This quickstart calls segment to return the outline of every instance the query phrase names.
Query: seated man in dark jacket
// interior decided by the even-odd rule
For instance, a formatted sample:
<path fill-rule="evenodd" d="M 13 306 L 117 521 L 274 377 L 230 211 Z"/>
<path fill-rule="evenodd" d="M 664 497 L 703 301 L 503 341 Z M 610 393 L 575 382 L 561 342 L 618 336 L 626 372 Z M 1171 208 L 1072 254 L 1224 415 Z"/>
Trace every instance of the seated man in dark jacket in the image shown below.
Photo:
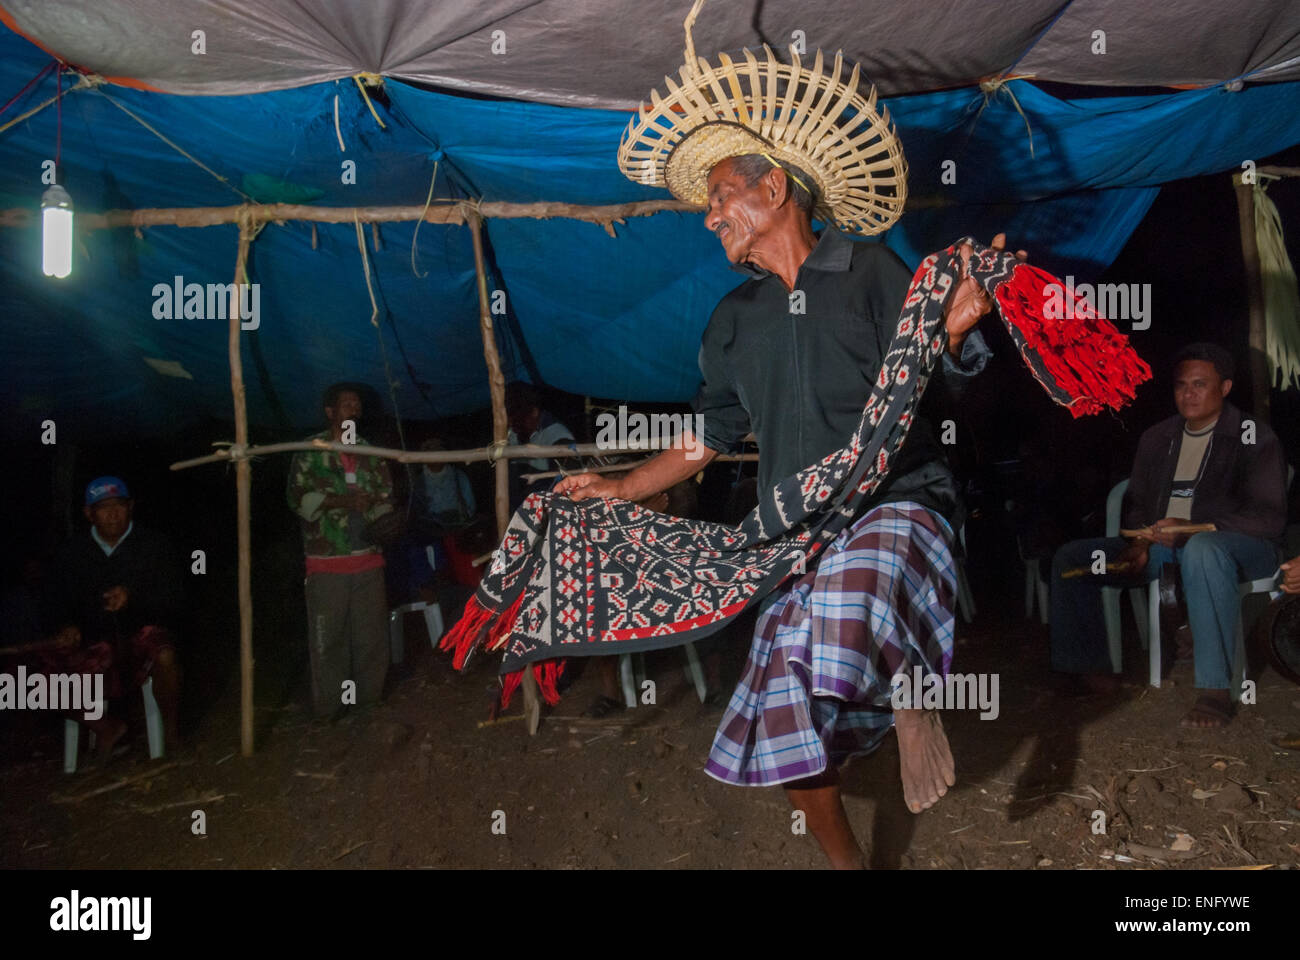
<path fill-rule="evenodd" d="M 1155 579 L 1166 562 L 1180 564 L 1195 658 L 1195 685 L 1201 693 L 1182 724 L 1199 727 L 1222 727 L 1231 716 L 1229 687 L 1239 610 L 1238 583 L 1272 575 L 1278 568 L 1278 548 L 1286 526 L 1286 462 L 1277 436 L 1264 424 L 1245 417 L 1225 399 L 1232 387 L 1233 362 L 1226 350 L 1213 344 L 1190 344 L 1175 357 L 1175 402 L 1179 413 L 1151 427 L 1141 437 L 1123 507 L 1121 528 L 1147 531 L 1131 539 L 1102 538 L 1074 541 L 1060 548 L 1054 560 L 1051 608 L 1051 647 L 1053 670 L 1098 677 L 1108 668 L 1098 588 L 1102 585 L 1133 585 Z M 1067 569 L 1093 566 L 1096 550 L 1102 550 L 1107 564 L 1128 563 L 1130 573 L 1061 579 Z M 1214 530 L 1189 534 L 1165 532 L 1166 527 L 1211 523 Z"/>
<path fill-rule="evenodd" d="M 131 695 L 152 675 L 154 695 L 163 718 L 166 744 L 173 748 L 178 740 L 179 669 L 173 638 L 184 609 L 182 562 L 163 535 L 133 524 L 133 503 L 124 480 L 106 475 L 91 482 L 86 489 L 84 512 L 92 528 L 63 547 L 53 568 L 54 589 L 48 622 L 57 639 L 57 651 L 50 668 L 105 674 L 105 694 L 111 699 Z M 126 729 L 123 720 L 107 711 L 101 719 L 88 724 L 97 735 L 100 757 L 105 760 Z"/>

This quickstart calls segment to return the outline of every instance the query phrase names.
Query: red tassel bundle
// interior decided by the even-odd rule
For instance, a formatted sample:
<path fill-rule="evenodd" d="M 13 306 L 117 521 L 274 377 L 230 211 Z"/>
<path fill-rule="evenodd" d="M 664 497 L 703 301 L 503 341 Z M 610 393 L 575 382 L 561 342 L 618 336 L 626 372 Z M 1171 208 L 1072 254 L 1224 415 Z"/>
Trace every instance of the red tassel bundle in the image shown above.
<path fill-rule="evenodd" d="M 557 704 L 560 698 L 557 687 L 557 682 L 564 672 L 566 661 L 547 660 L 532 664 L 524 668 L 533 670 L 541 695 L 547 704 L 553 706 Z M 504 675 L 502 683 L 501 704 L 503 710 L 509 707 L 510 701 L 522 682 L 523 669 Z"/>
<path fill-rule="evenodd" d="M 1151 370 L 1112 323 L 1100 316 L 1089 302 L 1070 298 L 1073 316 L 1053 318 L 1047 308 L 1050 300 L 1059 308 L 1067 302 L 1067 286 L 1057 278 L 1028 264 L 1017 264 L 1010 279 L 995 288 L 1000 311 L 1028 367 L 1057 403 L 1066 406 L 1075 418 L 1109 408 L 1118 409 L 1134 398 L 1137 385 L 1151 378 Z"/>
<path fill-rule="evenodd" d="M 466 658 L 476 644 L 485 626 L 494 612 L 478 603 L 475 597 L 471 596 L 467 602 L 461 617 L 453 627 L 444 635 L 439 644 L 439 650 L 453 650 L 453 667 L 458 670 L 462 669 Z"/>

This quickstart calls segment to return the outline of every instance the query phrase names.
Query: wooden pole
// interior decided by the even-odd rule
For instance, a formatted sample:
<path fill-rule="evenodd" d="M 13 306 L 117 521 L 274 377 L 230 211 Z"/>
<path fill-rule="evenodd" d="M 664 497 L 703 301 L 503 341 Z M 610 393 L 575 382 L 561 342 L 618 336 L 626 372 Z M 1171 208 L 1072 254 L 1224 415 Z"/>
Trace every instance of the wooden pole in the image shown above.
<path fill-rule="evenodd" d="M 493 417 L 493 442 L 498 451 L 505 449 L 509 429 L 505 404 L 505 379 L 501 368 L 492 321 L 482 240 L 482 220 L 475 214 L 471 214 L 468 221 L 471 232 L 477 279 L 480 317 L 480 328 L 488 373 Z M 495 508 L 498 538 L 503 538 L 509 521 L 508 483 L 509 479 L 509 460 L 501 457 L 495 463 Z"/>
<path fill-rule="evenodd" d="M 236 462 L 238 564 L 237 569 L 240 624 L 241 704 L 241 751 L 243 756 L 252 757 L 254 750 L 254 666 L 252 644 L 251 549 L 251 463 L 246 457 L 239 457 Z M 230 299 L 228 335 L 228 349 L 235 422 L 235 444 L 241 450 L 248 446 L 248 428 L 245 389 L 242 372 L 240 291 L 244 282 L 247 257 L 253 233 L 252 220 L 240 220 L 239 225 L 239 239 L 234 281 Z"/>
<path fill-rule="evenodd" d="M 1249 352 L 1254 416 L 1264 424 L 1270 421 L 1270 396 L 1269 369 L 1266 350 L 1266 323 L 1260 258 L 1256 240 L 1254 190 L 1254 185 L 1242 183 L 1241 174 L 1234 174 L 1233 181 L 1239 216 L 1239 225 L 1245 273 L 1249 318 Z"/>
<path fill-rule="evenodd" d="M 242 217 L 248 217 L 252 223 L 299 221 L 318 223 L 379 223 L 423 220 L 432 223 L 461 225 L 475 217 L 505 219 L 540 219 L 563 218 L 583 220 L 604 226 L 608 230 L 628 217 L 646 216 L 665 211 L 695 213 L 704 209 L 676 200 L 666 199 L 603 205 L 585 205 L 560 202 L 513 203 L 486 201 L 476 205 L 462 201 L 437 201 L 426 207 L 422 204 L 385 206 L 339 207 L 289 204 L 246 204 L 220 207 L 156 208 L 76 214 L 78 232 L 111 228 L 140 228 L 157 226 L 204 227 L 239 222 Z M 35 222 L 39 212 L 26 208 L 0 209 L 0 227 L 26 227 Z"/>
<path fill-rule="evenodd" d="M 491 447 L 450 451 L 413 451 L 359 444 L 345 444 L 319 439 L 249 446 L 240 452 L 232 448 L 174 463 L 169 468 L 174 471 L 214 463 L 224 463 L 244 457 L 252 457 L 289 452 L 324 450 L 384 458 L 403 463 L 467 463 L 501 459 L 547 459 L 580 456 L 601 456 L 655 451 L 649 443 L 610 449 L 595 443 L 564 445 L 519 444 L 501 448 L 499 453 Z M 752 460 L 756 454 L 719 454 L 714 461 Z M 634 464 L 615 468 L 629 470 Z"/>
<path fill-rule="evenodd" d="M 489 201 L 478 203 L 435 201 L 426 208 L 423 204 L 386 206 L 340 207 L 287 204 L 248 204 L 220 207 L 158 208 L 77 213 L 77 232 L 117 228 L 142 228 L 158 226 L 205 227 L 238 222 L 245 212 L 253 224 L 294 221 L 343 224 L 418 221 L 456 225 L 465 224 L 475 213 L 485 219 L 573 219 L 598 224 L 612 235 L 615 224 L 622 224 L 627 217 L 648 216 L 663 212 L 702 213 L 705 208 L 670 199 L 602 205 L 587 205 L 549 201 L 523 204 Z M 37 221 L 40 211 L 25 206 L 0 210 L 0 227 L 27 228 Z M 945 197 L 907 197 L 906 210 L 949 207 L 952 201 Z"/>
<path fill-rule="evenodd" d="M 504 537 L 509 521 L 509 459 L 500 458 L 500 451 L 505 448 L 509 429 L 505 403 L 505 382 L 495 338 L 489 299 L 482 235 L 482 221 L 476 210 L 468 214 L 474 253 L 480 313 L 480 328 L 488 373 L 493 415 L 493 438 L 498 458 L 495 464 L 495 508 L 498 540 Z M 536 735 L 540 722 L 541 698 L 532 665 L 525 665 L 521 684 L 524 700 L 524 715 L 529 736 Z"/>

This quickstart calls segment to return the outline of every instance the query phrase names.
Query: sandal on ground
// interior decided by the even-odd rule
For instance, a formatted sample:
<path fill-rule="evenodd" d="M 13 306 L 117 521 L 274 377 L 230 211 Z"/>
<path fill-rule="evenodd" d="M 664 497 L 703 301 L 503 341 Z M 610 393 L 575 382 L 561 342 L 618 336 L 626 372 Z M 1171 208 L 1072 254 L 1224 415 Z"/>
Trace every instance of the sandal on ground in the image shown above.
<path fill-rule="evenodd" d="M 1231 703 L 1217 698 L 1203 695 L 1198 697 L 1188 714 L 1184 716 L 1179 725 L 1189 728 L 1213 729 L 1226 727 L 1233 717 L 1233 711 Z M 1199 723 L 1193 722 L 1194 718 L 1204 718 L 1205 722 Z"/>
<path fill-rule="evenodd" d="M 625 710 L 625 704 L 617 700 L 602 694 L 582 713 L 584 717 L 595 719 L 602 719 L 610 715 Z"/>

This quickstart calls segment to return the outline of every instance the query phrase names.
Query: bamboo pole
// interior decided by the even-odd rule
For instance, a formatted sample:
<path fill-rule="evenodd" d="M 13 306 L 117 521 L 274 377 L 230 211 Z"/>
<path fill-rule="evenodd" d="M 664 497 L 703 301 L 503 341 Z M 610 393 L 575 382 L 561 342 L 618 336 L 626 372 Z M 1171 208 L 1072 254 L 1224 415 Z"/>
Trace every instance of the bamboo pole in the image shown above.
<path fill-rule="evenodd" d="M 587 205 L 559 202 L 514 203 L 487 201 L 436 201 L 426 208 L 423 204 L 384 206 L 336 207 L 295 204 L 248 204 L 220 207 L 149 208 L 133 210 L 112 210 L 105 213 L 77 212 L 77 232 L 119 228 L 143 228 L 159 226 L 206 227 L 239 222 L 242 211 L 247 211 L 251 223 L 298 221 L 316 223 L 376 223 L 414 221 L 457 225 L 466 224 L 475 211 L 484 219 L 573 219 L 602 225 L 612 236 L 614 226 L 629 217 L 648 216 L 662 212 L 701 213 L 705 208 L 676 200 L 666 199 L 603 205 Z M 39 211 L 25 206 L 0 210 L 0 227 L 27 228 L 37 222 Z M 951 206 L 947 197 L 908 197 L 906 210 Z"/>
<path fill-rule="evenodd" d="M 593 206 L 560 202 L 513 203 L 499 202 L 437 201 L 426 207 L 422 204 L 384 206 L 336 207 L 293 204 L 247 204 L 219 207 L 161 208 L 109 211 L 105 213 L 77 213 L 78 232 L 114 228 L 140 228 L 156 226 L 203 227 L 239 222 L 245 213 L 253 224 L 294 220 L 318 223 L 378 223 L 422 220 L 432 223 L 462 225 L 474 217 L 504 219 L 535 219 L 568 218 L 596 223 L 610 228 L 628 217 L 645 216 L 667 211 L 692 213 L 701 212 L 703 208 L 675 200 L 666 199 Z M 26 208 L 11 208 L 0 212 L 0 227 L 26 227 L 35 222 L 39 212 Z"/>
<path fill-rule="evenodd" d="M 1245 273 L 1249 318 L 1249 351 L 1254 417 L 1267 424 L 1270 419 L 1270 393 L 1269 370 L 1266 349 L 1266 326 L 1260 258 L 1256 240 L 1254 190 L 1254 185 L 1242 183 L 1241 174 L 1234 174 L 1233 181 L 1239 216 L 1239 226 Z"/>
<path fill-rule="evenodd" d="M 493 327 L 482 238 L 482 218 L 475 210 L 468 217 L 475 263 L 480 317 L 480 328 L 489 380 L 493 418 L 493 447 L 498 451 L 505 447 L 509 428 L 505 404 L 505 378 L 502 370 Z M 509 522 L 509 460 L 498 458 L 495 463 L 495 508 L 498 540 L 504 538 Z M 531 664 L 523 668 L 522 687 L 527 731 L 530 736 L 536 735 L 540 721 L 541 697 Z"/>
<path fill-rule="evenodd" d="M 599 474 L 633 470 L 649 462 L 654 458 L 649 457 L 635 462 L 608 464 L 588 467 L 579 472 Z M 521 474 L 521 479 L 527 482 L 544 479 L 550 479 L 567 475 L 561 471 L 547 471 Z M 756 462 L 760 459 L 758 454 L 737 454 L 733 455 L 719 454 L 712 459 L 716 461 L 743 461 Z"/>
<path fill-rule="evenodd" d="M 505 382 L 495 338 L 490 307 L 482 239 L 482 220 L 476 214 L 469 219 L 476 270 L 480 319 L 480 329 L 488 374 L 493 418 L 493 446 L 498 450 L 505 447 L 509 429 L 505 403 Z M 510 462 L 506 459 L 497 459 L 495 466 L 495 509 L 498 539 L 504 537 L 509 521 L 508 472 Z"/>
<path fill-rule="evenodd" d="M 241 450 L 233 447 L 171 464 L 169 469 L 176 471 L 213 463 L 222 463 L 240 459 L 289 452 L 324 450 L 383 458 L 402 463 L 467 463 L 501 459 L 549 459 L 579 456 L 604 456 L 643 452 L 655 452 L 659 449 L 649 445 L 625 446 L 613 449 L 594 443 L 566 445 L 546 445 L 526 444 L 506 446 L 497 454 L 492 447 L 449 451 L 412 451 L 359 444 L 346 444 L 320 439 L 249 446 Z M 718 454 L 713 461 L 750 460 L 755 454 Z"/>
<path fill-rule="evenodd" d="M 254 666 L 252 644 L 251 550 L 251 466 L 248 458 L 239 458 L 236 462 L 238 568 L 238 587 L 240 623 L 241 726 L 241 751 L 243 756 L 252 757 L 254 750 L 254 707 L 253 696 Z M 247 448 L 248 430 L 245 387 L 243 379 L 241 349 L 241 309 L 240 296 L 253 229 L 251 220 L 240 220 L 238 248 L 233 288 L 230 296 L 228 345 L 235 424 L 235 442 L 238 448 Z"/>

